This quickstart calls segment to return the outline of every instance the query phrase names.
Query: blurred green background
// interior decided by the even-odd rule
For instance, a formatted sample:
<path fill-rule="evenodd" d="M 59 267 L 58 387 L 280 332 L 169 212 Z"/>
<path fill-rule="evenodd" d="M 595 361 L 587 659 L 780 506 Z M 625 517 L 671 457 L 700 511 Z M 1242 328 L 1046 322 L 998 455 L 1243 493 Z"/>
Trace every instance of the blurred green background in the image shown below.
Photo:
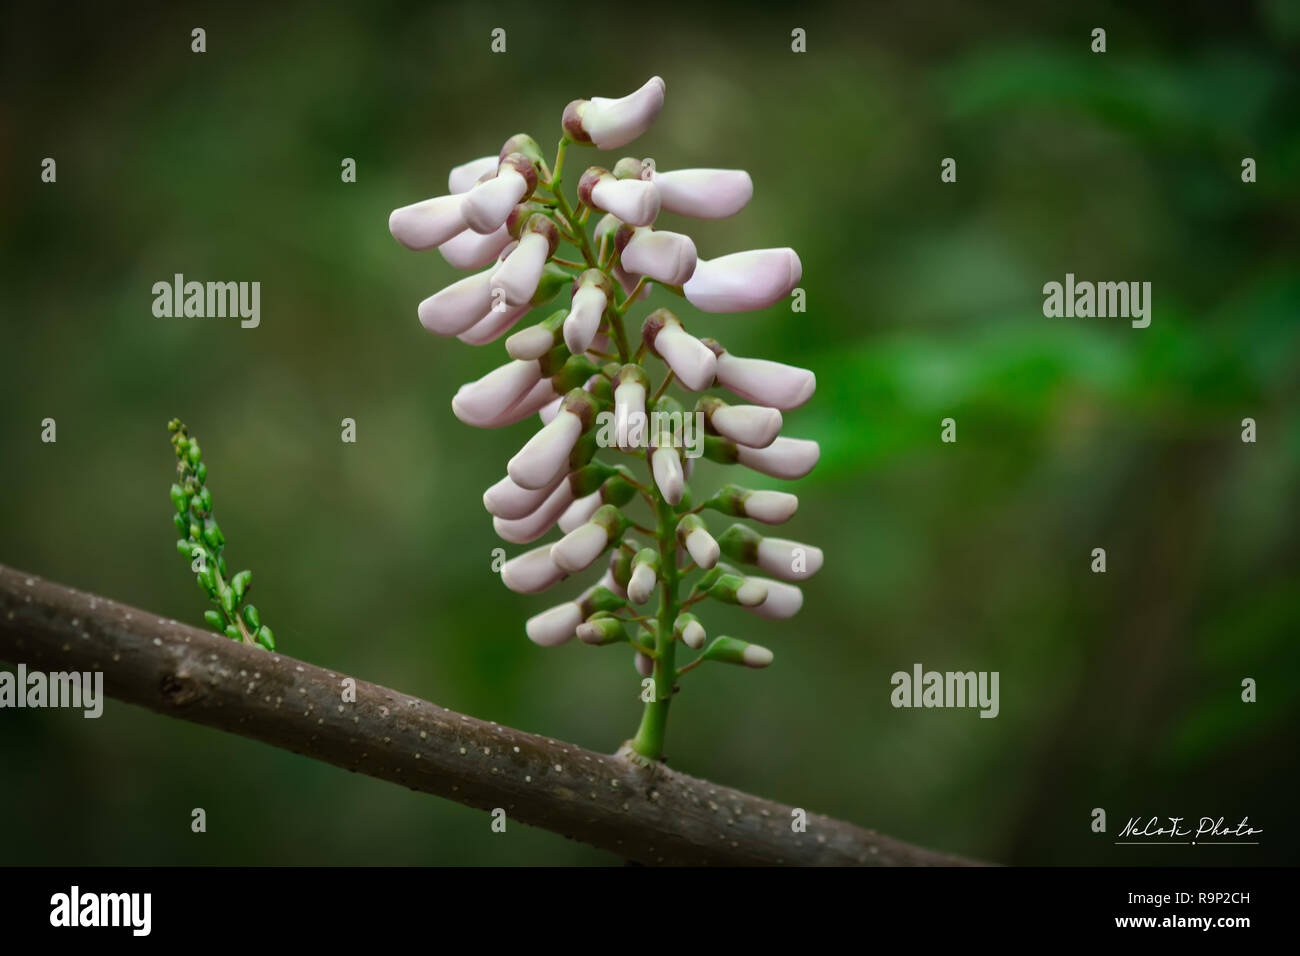
<path fill-rule="evenodd" d="M 509 594 L 489 568 L 496 541 L 479 497 L 534 426 L 480 432 L 453 419 L 450 394 L 504 359 L 500 343 L 477 349 L 426 334 L 414 308 L 455 276 L 437 254 L 404 251 L 386 232 L 390 209 L 445 191 L 446 171 L 524 129 L 553 150 L 563 105 L 575 96 L 619 96 L 659 73 L 669 90 L 659 123 L 628 150 L 571 155 L 575 168 L 634 152 L 668 168 L 735 165 L 751 170 L 757 194 L 743 214 L 722 223 L 660 222 L 692 232 L 702 255 L 788 244 L 802 255 L 808 311 L 709 316 L 678 308 L 688 327 L 738 352 L 814 368 L 820 388 L 785 431 L 822 442 L 822 464 L 795 487 L 802 509 L 781 534 L 823 546 L 827 560 L 791 623 L 708 610 L 709 626 L 773 647 L 777 662 L 764 672 L 705 666 L 685 680 L 668 728 L 671 766 L 937 848 L 1012 864 L 1292 862 L 1300 674 L 1300 424 L 1298 6 L 1277 2 L 1169 6 L 915 3 L 885 9 L 402 4 L 10 6 L 0 42 L 0 351 L 0 561 L 201 626 L 205 601 L 173 547 L 167 419 L 180 415 L 202 442 L 230 561 L 256 570 L 255 599 L 285 652 L 515 727 L 610 752 L 636 729 L 639 685 L 626 649 L 538 648 L 524 638 L 522 621 L 577 589 L 529 598 Z M 496 836 L 482 813 L 111 701 L 98 722 L 71 712 L 0 711 L 0 863 L 610 864 L 614 857 L 522 825 Z M 889 675 L 919 662 L 929 669 L 1000 671 L 1002 714 L 891 709 Z M 1069 272 L 1081 279 L 1151 281 L 1155 316 L 1146 331 L 1119 320 L 1043 318 L 1041 286 Z M 178 272 L 197 280 L 261 281 L 261 328 L 243 331 L 233 319 L 155 319 L 151 285 Z M 1265 831 L 1258 848 L 1115 848 L 1110 841 L 1128 815 L 1248 817 Z M 1111 835 L 1089 832 L 1091 808 L 1108 809 Z M 939 443 L 940 419 L 958 420 L 958 444 Z M 1092 27 L 1108 29 L 1108 53 L 1088 52 Z M 190 808 L 207 809 L 208 834 L 190 833 Z M 1108 574 L 1089 573 L 1092 548 L 1107 548 Z M 1259 703 L 1240 703 L 1242 678 L 1259 680 Z M 958 183 L 940 183 L 940 159 L 957 158 Z M 507 29 L 507 54 L 489 52 L 489 31 Z M 43 157 L 57 159 L 57 185 L 39 182 Z M 791 28 L 807 29 L 807 54 L 790 52 Z M 695 487 L 710 490 L 723 470 L 702 466 Z M 192 27 L 207 29 L 207 53 L 190 53 Z M 358 182 L 340 182 L 341 158 L 357 159 Z M 1242 157 L 1258 161 L 1258 183 L 1241 183 Z M 357 444 L 340 442 L 341 418 L 357 420 Z M 1239 441 L 1245 416 L 1258 421 L 1258 444 Z M 57 419 L 58 443 L 40 443 L 44 417 Z"/>

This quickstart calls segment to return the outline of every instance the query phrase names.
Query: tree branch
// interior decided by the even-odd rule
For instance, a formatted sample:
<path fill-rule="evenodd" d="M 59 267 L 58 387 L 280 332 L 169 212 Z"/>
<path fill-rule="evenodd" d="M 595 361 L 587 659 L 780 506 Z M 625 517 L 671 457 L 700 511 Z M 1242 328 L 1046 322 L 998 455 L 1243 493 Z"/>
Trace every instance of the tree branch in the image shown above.
<path fill-rule="evenodd" d="M 350 770 L 486 810 L 502 807 L 510 820 L 541 827 L 644 864 L 962 865 L 968 861 L 905 844 L 841 821 L 809 812 L 806 832 L 792 832 L 793 808 L 636 760 L 632 753 L 604 754 L 473 718 L 357 678 L 354 703 L 343 702 L 343 675 L 235 641 L 0 565 L 0 658 L 44 671 L 103 671 L 106 694 L 166 715 L 225 730 Z"/>

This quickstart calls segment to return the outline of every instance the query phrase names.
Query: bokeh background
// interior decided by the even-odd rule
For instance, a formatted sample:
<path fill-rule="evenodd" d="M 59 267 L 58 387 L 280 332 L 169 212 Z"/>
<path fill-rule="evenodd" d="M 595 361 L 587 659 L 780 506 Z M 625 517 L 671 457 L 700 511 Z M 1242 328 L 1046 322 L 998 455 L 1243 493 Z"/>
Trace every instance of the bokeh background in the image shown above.
<path fill-rule="evenodd" d="M 508 593 L 489 567 L 496 540 L 478 499 L 533 426 L 486 433 L 459 424 L 448 407 L 455 388 L 503 361 L 501 343 L 476 350 L 423 332 L 414 306 L 454 276 L 438 254 L 404 251 L 386 232 L 388 210 L 445 190 L 446 170 L 525 129 L 553 149 L 563 105 L 575 96 L 622 95 L 656 73 L 667 79 L 667 105 L 653 130 L 626 151 L 571 155 L 574 167 L 634 151 L 662 167 L 744 166 L 757 184 L 754 202 L 733 221 L 688 225 L 703 255 L 790 244 L 802 255 L 808 310 L 706 317 L 674 300 L 687 326 L 746 353 L 813 367 L 820 389 L 786 431 L 822 442 L 822 464 L 796 488 L 803 506 L 784 534 L 822 545 L 828 559 L 792 623 L 709 610 L 710 625 L 775 649 L 768 671 L 701 667 L 673 705 L 668 751 L 672 766 L 933 847 L 1012 864 L 1292 862 L 1300 674 L 1300 427 L 1298 6 L 1270 0 L 1238 3 L 996 5 L 569 7 L 559 4 L 9 5 L 0 34 L 0 404 L 0 561 L 199 625 L 205 601 L 173 547 L 167 419 L 180 415 L 202 442 L 231 563 L 255 569 L 255 599 L 286 652 L 486 718 L 609 752 L 636 729 L 639 685 L 626 649 L 533 647 L 521 622 L 568 593 L 525 598 Z M 522 825 L 495 836 L 482 813 L 111 701 L 98 722 L 71 712 L 0 711 L 0 863 L 611 864 L 614 857 Z M 891 709 L 889 676 L 913 665 L 1001 672 L 1001 715 Z M 1041 286 L 1069 272 L 1082 279 L 1151 281 L 1155 318 L 1145 331 L 1118 320 L 1043 318 Z M 233 319 L 155 319 L 150 286 L 179 272 L 192 279 L 262 282 L 262 326 L 243 331 Z M 1248 817 L 1265 831 L 1258 848 L 1113 848 L 1113 833 L 1129 815 Z M 1112 834 L 1090 833 L 1091 808 L 1107 808 Z M 939 443 L 940 419 L 958 420 L 958 444 Z M 208 810 L 208 834 L 189 832 L 191 807 Z M 1089 573 L 1092 548 L 1107 548 L 1108 573 Z M 507 54 L 489 52 L 489 31 L 507 28 Z M 57 185 L 39 182 L 43 157 L 57 158 Z M 1108 31 L 1106 54 L 1088 52 L 1093 26 Z M 1259 703 L 1240 702 L 1243 677 L 1259 681 Z M 190 53 L 192 27 L 206 28 L 208 53 Z M 808 53 L 790 52 L 791 28 L 807 29 Z M 341 158 L 357 159 L 358 182 L 340 182 Z M 940 183 L 939 163 L 957 159 L 958 183 Z M 357 444 L 340 442 L 341 418 L 357 420 Z M 1242 418 L 1258 421 L 1258 443 L 1240 442 Z M 57 444 L 40 443 L 44 417 L 57 419 Z M 1258 161 L 1258 183 L 1240 181 L 1244 156 Z M 725 476 L 701 467 L 700 489 Z"/>

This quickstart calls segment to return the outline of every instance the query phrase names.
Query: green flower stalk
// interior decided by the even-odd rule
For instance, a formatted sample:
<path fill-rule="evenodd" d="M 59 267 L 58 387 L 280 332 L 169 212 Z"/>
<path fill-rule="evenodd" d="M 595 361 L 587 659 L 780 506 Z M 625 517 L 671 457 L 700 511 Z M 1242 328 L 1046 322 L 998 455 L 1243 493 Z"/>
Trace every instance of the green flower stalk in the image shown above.
<path fill-rule="evenodd" d="M 569 156 L 573 146 L 618 149 L 645 133 L 662 109 L 667 85 L 657 76 L 626 97 L 574 100 L 563 112 L 561 138 L 549 165 L 534 138 L 512 135 L 498 152 L 455 167 L 448 177 L 449 194 L 395 209 L 388 220 L 392 236 L 412 250 L 438 249 L 448 263 L 471 274 L 423 300 L 416 312 L 426 330 L 481 347 L 504 337 L 507 362 L 457 390 L 451 408 L 460 420 L 475 427 L 504 428 L 537 414 L 542 424 L 482 498 L 500 538 L 527 545 L 559 526 L 562 538 L 524 551 L 501 567 L 502 582 L 519 594 L 541 593 L 568 577 L 597 569 L 597 578 L 579 596 L 530 618 L 524 630 L 536 645 L 551 647 L 577 638 L 590 646 L 628 645 L 643 683 L 644 714 L 628 749 L 648 762 L 663 759 L 668 709 L 682 676 L 706 661 L 761 668 L 772 662 L 772 651 L 735 637 L 708 637 L 697 605 L 707 600 L 739 606 L 766 620 L 789 618 L 803 605 L 799 583 L 821 568 L 822 551 L 790 540 L 764 537 L 741 523 L 715 537 L 702 512 L 778 525 L 791 517 L 799 504 L 795 495 L 728 484 L 694 506 L 688 480 L 699 457 L 789 481 L 807 474 L 820 456 L 816 442 L 780 436 L 784 413 L 805 403 L 816 389 L 813 372 L 778 362 L 733 355 L 714 338 L 697 338 L 674 312 L 661 306 L 633 314 L 657 287 L 704 313 L 745 312 L 769 307 L 788 297 L 802 276 L 799 258 L 790 248 L 758 249 L 703 259 L 689 235 L 655 227 L 660 211 L 705 220 L 739 213 L 753 195 L 749 173 L 730 169 L 659 170 L 653 160 L 631 157 L 594 164 L 575 176 Z M 718 561 L 722 555 L 771 575 L 759 579 Z M 515 327 L 540 306 L 548 311 L 516 332 Z M 723 388 L 744 405 L 708 393 Z M 679 667 L 678 648 L 697 654 Z M 617 466 L 596 457 L 601 454 L 626 459 Z"/>
<path fill-rule="evenodd" d="M 198 441 L 190 436 L 185 425 L 174 418 L 168 426 L 177 460 L 177 482 L 171 486 L 170 494 L 175 510 L 172 521 L 181 536 L 176 543 L 177 551 L 190 562 L 199 586 L 209 597 L 215 608 L 205 611 L 204 619 L 213 629 L 227 637 L 273 650 L 276 646 L 271 628 L 262 623 L 257 607 L 244 601 L 252 586 L 252 571 L 242 570 L 229 577 L 224 556 L 225 538 L 213 514 L 212 494 L 207 485 L 207 471 Z"/>

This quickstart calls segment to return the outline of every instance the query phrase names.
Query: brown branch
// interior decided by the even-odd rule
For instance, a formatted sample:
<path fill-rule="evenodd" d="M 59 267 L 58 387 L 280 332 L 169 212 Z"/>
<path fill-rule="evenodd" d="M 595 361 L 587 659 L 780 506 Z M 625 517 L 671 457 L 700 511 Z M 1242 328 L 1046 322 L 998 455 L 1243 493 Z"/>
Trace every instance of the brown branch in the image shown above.
<path fill-rule="evenodd" d="M 486 810 L 503 807 L 508 819 L 547 829 L 645 864 L 961 865 L 968 861 L 908 845 L 844 822 L 809 812 L 806 832 L 792 832 L 793 808 L 657 766 L 647 767 L 621 754 L 607 755 L 476 719 L 357 678 L 354 703 L 343 702 L 344 675 L 235 641 L 0 565 L 0 658 L 44 671 L 102 671 L 107 695 L 168 715 L 239 734 L 353 771 Z"/>

